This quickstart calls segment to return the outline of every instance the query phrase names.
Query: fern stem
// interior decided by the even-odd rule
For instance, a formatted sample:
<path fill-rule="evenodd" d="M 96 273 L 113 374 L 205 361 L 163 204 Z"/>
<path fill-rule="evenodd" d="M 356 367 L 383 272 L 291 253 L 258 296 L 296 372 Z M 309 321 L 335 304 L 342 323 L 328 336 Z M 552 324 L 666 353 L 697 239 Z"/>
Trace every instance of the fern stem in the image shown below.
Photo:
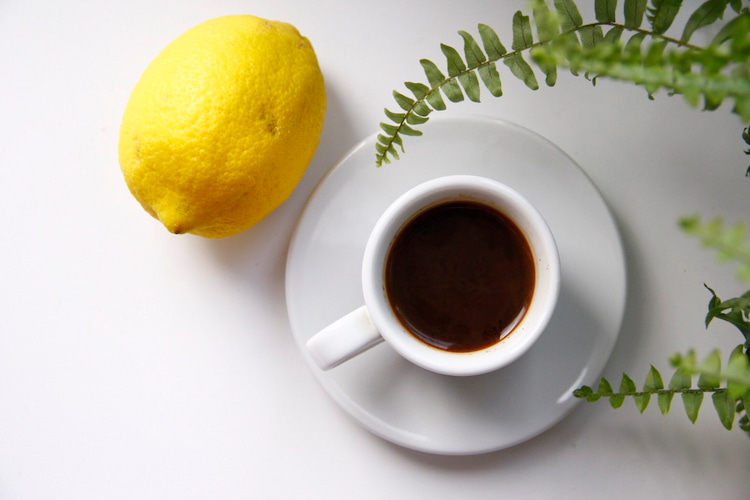
<path fill-rule="evenodd" d="M 710 393 L 715 394 L 728 392 L 726 387 L 721 388 L 710 388 L 702 389 L 698 388 L 682 389 L 664 389 L 653 391 L 616 392 L 611 394 L 606 395 L 598 394 L 602 397 L 628 397 L 651 396 L 662 394 L 687 394 Z"/>
<path fill-rule="evenodd" d="M 595 22 L 572 29 L 562 34 L 568 34 L 576 32 L 586 28 L 591 28 L 599 26 L 607 26 L 615 28 L 621 28 L 630 32 L 642 34 L 656 40 L 661 40 L 684 49 L 699 50 L 703 50 L 706 48 L 684 41 L 637 27 L 631 27 L 618 23 L 606 21 L 602 21 L 600 22 Z"/>

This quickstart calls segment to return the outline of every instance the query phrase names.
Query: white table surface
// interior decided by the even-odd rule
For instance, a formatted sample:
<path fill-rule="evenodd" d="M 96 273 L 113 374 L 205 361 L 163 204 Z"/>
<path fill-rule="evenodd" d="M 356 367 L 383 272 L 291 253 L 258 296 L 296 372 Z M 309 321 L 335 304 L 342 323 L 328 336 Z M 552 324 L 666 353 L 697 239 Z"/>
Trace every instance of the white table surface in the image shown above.
<path fill-rule="evenodd" d="M 750 441 L 740 430 L 724 431 L 708 399 L 695 426 L 689 423 L 677 399 L 669 416 L 662 417 L 654 404 L 641 416 L 630 402 L 617 412 L 604 403 L 580 405 L 559 425 L 526 443 L 492 454 L 463 457 L 434 456 L 404 449 L 372 435 L 338 407 L 316 381 L 294 343 L 286 312 L 284 282 L 286 252 L 294 225 L 317 181 L 353 146 L 376 130 L 384 107 L 394 107 L 390 92 L 407 80 L 423 80 L 418 60 L 424 56 L 442 62 L 439 43 L 463 46 L 456 30 L 475 32 L 478 21 L 492 25 L 510 46 L 510 18 L 526 1 L 501 2 L 234 0 L 175 2 L 136 0 L 125 2 L 4 0 L 0 5 L 0 375 L 0 499 L 435 498 L 747 498 Z M 445 115 L 480 114 L 503 118 L 539 132 L 572 156 L 597 185 L 619 224 L 627 256 L 629 297 L 622 332 L 604 374 L 617 383 L 624 370 L 641 383 L 651 363 L 668 374 L 668 355 L 694 347 L 704 356 L 715 346 L 726 352 L 741 340 L 738 332 L 721 325 L 703 329 L 707 282 L 725 298 L 742 292 L 749 286 L 735 281 L 734 270 L 677 229 L 678 217 L 697 213 L 730 221 L 748 220 L 750 181 L 743 176 L 747 163 L 740 135 L 743 125 L 726 105 L 712 114 L 691 109 L 681 99 L 660 94 L 651 102 L 642 89 L 601 80 L 595 88 L 584 79 L 561 73 L 557 87 L 531 92 L 503 71 L 504 98 L 451 105 Z M 148 62 L 174 37 L 203 20 L 236 12 L 289 21 L 313 42 L 326 80 L 329 106 L 319 150 L 293 196 L 261 223 L 238 236 L 222 240 L 171 235 L 141 209 L 124 185 L 117 161 L 118 129 L 128 95 Z M 593 18 L 593 2 L 580 1 L 585 17 Z"/>

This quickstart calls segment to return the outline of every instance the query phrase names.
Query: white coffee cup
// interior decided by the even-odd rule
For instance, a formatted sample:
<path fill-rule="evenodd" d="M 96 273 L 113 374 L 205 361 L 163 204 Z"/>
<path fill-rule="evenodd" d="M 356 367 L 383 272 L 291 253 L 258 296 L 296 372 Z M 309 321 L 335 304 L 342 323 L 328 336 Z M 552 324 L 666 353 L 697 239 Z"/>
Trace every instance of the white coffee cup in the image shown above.
<path fill-rule="evenodd" d="M 376 223 L 367 242 L 362 263 L 362 284 L 365 304 L 320 331 L 307 342 L 307 350 L 320 369 L 328 370 L 362 353 L 385 340 L 395 351 L 414 364 L 437 373 L 459 376 L 476 375 L 493 371 L 511 363 L 525 353 L 543 333 L 554 311 L 560 289 L 560 270 L 559 255 L 552 233 L 539 211 L 520 194 L 508 186 L 488 178 L 466 175 L 453 175 L 430 180 L 407 191 L 389 206 Z M 393 311 L 385 292 L 384 273 L 386 259 L 392 242 L 403 226 L 417 214 L 431 207 L 450 201 L 473 201 L 492 207 L 508 217 L 521 230 L 531 250 L 535 271 L 533 293 L 525 314 L 509 334 L 491 346 L 471 352 L 454 352 L 434 347 L 418 339 L 402 324 Z"/>

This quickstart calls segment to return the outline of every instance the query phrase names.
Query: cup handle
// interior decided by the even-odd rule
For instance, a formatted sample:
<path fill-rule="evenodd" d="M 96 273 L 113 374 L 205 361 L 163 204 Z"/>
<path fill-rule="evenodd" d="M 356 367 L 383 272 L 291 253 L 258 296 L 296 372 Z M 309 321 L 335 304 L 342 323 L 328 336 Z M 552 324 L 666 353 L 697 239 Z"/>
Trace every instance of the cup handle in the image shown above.
<path fill-rule="evenodd" d="M 361 306 L 320 331 L 307 341 L 306 346 L 309 353 L 321 370 L 329 370 L 367 350 L 383 341 L 382 337 L 373 324 L 366 306 Z"/>

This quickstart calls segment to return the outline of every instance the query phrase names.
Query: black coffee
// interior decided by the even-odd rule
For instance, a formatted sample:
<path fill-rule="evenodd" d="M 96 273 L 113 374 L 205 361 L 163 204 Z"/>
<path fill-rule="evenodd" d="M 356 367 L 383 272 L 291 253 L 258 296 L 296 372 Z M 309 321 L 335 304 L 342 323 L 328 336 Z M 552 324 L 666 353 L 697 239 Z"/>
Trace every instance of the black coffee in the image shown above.
<path fill-rule="evenodd" d="M 391 245 L 385 266 L 385 287 L 389 302 L 399 320 L 411 333 L 424 342 L 440 349 L 457 352 L 476 351 L 492 345 L 508 334 L 524 315 L 532 297 L 535 278 L 535 268 L 530 248 L 519 228 L 503 214 L 492 208 L 477 202 L 459 201 L 440 204 L 419 213 L 400 230 Z"/>

